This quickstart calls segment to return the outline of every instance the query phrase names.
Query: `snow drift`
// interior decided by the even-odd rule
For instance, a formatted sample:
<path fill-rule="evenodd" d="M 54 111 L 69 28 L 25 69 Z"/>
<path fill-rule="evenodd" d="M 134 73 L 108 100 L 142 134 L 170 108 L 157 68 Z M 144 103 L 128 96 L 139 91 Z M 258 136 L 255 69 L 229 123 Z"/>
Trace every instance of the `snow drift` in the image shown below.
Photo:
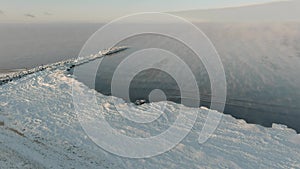
<path fill-rule="evenodd" d="M 85 63 L 103 56 L 103 53 L 78 60 L 70 60 L 37 68 L 8 77 L 3 78 L 7 83 L 0 85 L 0 168 L 300 168 L 300 146 L 295 131 L 284 126 L 274 124 L 272 128 L 266 128 L 258 125 L 248 124 L 243 120 L 238 120 L 225 114 L 218 128 L 208 142 L 201 145 L 197 143 L 198 133 L 204 124 L 206 116 L 211 110 L 202 108 L 196 109 L 199 113 L 195 126 L 188 136 L 172 150 L 161 155 L 147 159 L 129 159 L 116 156 L 105 151 L 92 142 L 82 129 L 74 111 L 72 96 L 72 84 L 75 91 L 94 92 L 65 71 L 71 66 Z M 85 108 L 83 104 L 82 111 L 94 108 L 95 112 L 107 114 L 110 118 L 111 125 L 128 135 L 147 136 L 161 131 L 156 126 L 168 126 L 173 117 L 164 116 L 153 126 L 147 129 L 127 123 L 119 115 L 112 104 L 117 98 L 96 93 L 100 107 Z M 167 109 L 175 113 L 180 107 L 189 112 L 196 108 L 190 108 L 170 102 Z M 153 109 L 163 103 L 142 104 L 141 109 Z M 134 104 L 119 103 L 124 105 L 118 105 L 130 107 Z M 94 116 L 93 112 L 86 112 L 86 116 Z"/>

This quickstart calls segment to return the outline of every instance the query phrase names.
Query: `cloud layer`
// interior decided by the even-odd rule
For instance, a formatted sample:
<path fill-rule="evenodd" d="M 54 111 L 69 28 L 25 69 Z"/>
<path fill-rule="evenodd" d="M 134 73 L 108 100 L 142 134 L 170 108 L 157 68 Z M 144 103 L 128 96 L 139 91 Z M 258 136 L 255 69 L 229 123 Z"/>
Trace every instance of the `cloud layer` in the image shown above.
<path fill-rule="evenodd" d="M 198 21 L 204 20 L 207 21 L 220 21 L 222 22 L 227 21 L 227 22 L 244 21 L 249 22 L 258 21 L 262 22 L 267 21 L 300 21 L 300 1 L 297 0 L 293 1 L 287 1 L 277 2 L 264 4 L 260 4 L 238 7 L 234 7 L 217 9 L 201 10 L 194 10 L 175 12 L 171 12 L 177 15 L 193 20 Z"/>
<path fill-rule="evenodd" d="M 24 16 L 32 18 L 35 18 L 36 16 L 32 14 L 24 14 Z"/>

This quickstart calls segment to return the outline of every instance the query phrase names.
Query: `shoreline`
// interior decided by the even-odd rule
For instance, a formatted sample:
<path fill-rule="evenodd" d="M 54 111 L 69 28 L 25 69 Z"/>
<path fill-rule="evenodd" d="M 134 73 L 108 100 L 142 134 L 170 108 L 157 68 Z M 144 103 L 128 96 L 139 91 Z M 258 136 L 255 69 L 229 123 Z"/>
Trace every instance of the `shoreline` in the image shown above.
<path fill-rule="evenodd" d="M 13 74 L 27 70 L 28 69 L 0 69 L 0 78 L 1 80 L 6 77 L 9 76 L 11 76 Z"/>
<path fill-rule="evenodd" d="M 25 69 L 0 69 L 0 74 L 8 74 L 17 72 L 27 70 Z"/>

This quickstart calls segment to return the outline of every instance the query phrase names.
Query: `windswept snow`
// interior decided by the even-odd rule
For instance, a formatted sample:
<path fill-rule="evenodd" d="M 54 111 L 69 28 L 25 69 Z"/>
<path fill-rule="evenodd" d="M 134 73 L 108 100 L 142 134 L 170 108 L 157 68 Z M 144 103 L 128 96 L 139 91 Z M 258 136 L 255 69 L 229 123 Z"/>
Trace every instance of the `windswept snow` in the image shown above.
<path fill-rule="evenodd" d="M 292 135 L 294 136 L 290 137 L 289 141 L 295 144 L 296 144 L 300 145 L 300 134 L 296 135 Z"/>
<path fill-rule="evenodd" d="M 50 70 L 53 69 L 66 69 L 66 67 L 72 67 L 76 66 L 89 62 L 107 55 L 109 55 L 128 49 L 128 47 L 124 46 L 120 46 L 122 47 L 113 47 L 109 49 L 106 49 L 101 51 L 97 54 L 88 56 L 89 57 L 75 59 L 71 59 L 55 63 L 41 66 L 36 67 L 31 69 L 25 70 L 20 71 L 7 74 L 0 74 L 0 85 L 4 84 L 13 80 L 21 78 L 27 75 L 29 75 L 37 72 L 42 71 L 46 69 Z"/>
<path fill-rule="evenodd" d="M 248 124 L 244 121 L 235 119 L 228 115 L 224 115 L 219 126 L 210 139 L 205 143 L 200 145 L 197 140 L 207 115 L 211 110 L 204 108 L 195 109 L 169 102 L 166 107 L 167 111 L 172 113 L 161 117 L 152 125 L 144 125 L 138 126 L 123 119 L 116 110 L 115 106 L 122 107 L 122 111 L 136 106 L 135 105 L 122 103 L 118 98 L 106 96 L 96 92 L 78 81 L 66 72 L 69 64 L 56 64 L 41 70 L 32 72 L 21 78 L 16 79 L 0 86 L 0 168 L 300 168 L 300 145 L 293 138 L 299 138 L 295 131 L 284 126 L 275 124 L 270 129 L 258 125 Z M 161 155 L 147 159 L 131 159 L 119 157 L 109 153 L 99 147 L 90 140 L 81 127 L 74 110 L 72 94 L 72 90 L 76 92 L 91 92 L 95 93 L 99 106 L 94 108 L 89 105 L 82 105 L 81 110 L 85 113 L 86 119 L 95 117 L 102 113 L 109 117 L 110 124 L 124 134 L 131 136 L 139 136 L 146 137 L 157 134 L 172 124 L 180 108 L 187 112 L 198 111 L 198 118 L 195 125 L 189 135 L 178 145 L 173 149 Z M 139 105 L 134 113 L 138 113 L 139 109 L 155 110 L 164 102 Z M 97 57 L 81 59 L 80 64 Z"/>

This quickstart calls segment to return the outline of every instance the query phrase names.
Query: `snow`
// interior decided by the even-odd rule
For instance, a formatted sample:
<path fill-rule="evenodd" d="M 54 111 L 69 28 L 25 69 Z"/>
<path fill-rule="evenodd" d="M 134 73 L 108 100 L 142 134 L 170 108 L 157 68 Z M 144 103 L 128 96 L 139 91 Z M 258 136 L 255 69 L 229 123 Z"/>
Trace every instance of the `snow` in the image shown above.
<path fill-rule="evenodd" d="M 36 71 L 13 80 L 0 86 L 0 121 L 4 124 L 0 126 L 0 168 L 130 168 L 300 168 L 300 152 L 299 135 L 293 130 L 281 125 L 273 124 L 273 128 L 266 128 L 258 125 L 248 124 L 243 120 L 238 120 L 228 115 L 224 115 L 217 129 L 206 143 L 198 144 L 198 134 L 201 130 L 205 122 L 207 114 L 213 111 L 206 108 L 190 108 L 167 101 L 166 108 L 170 114 L 163 115 L 152 125 L 137 125 L 121 118 L 114 106 L 118 106 L 124 111 L 129 110 L 138 113 L 140 109 L 155 110 L 166 103 L 162 102 L 147 104 L 137 107 L 133 104 L 127 104 L 114 97 L 102 95 L 89 88 L 64 71 L 75 61 L 68 61 L 67 64 L 56 64 L 41 70 Z M 97 146 L 84 132 L 75 113 L 72 96 L 72 90 L 76 92 L 90 92 L 95 93 L 99 106 L 93 107 L 82 105 L 81 109 L 85 114 L 87 120 L 98 116 L 95 112 L 106 114 L 112 126 L 129 136 L 137 136 L 146 137 L 157 134 L 174 122 L 174 118 L 180 108 L 187 112 L 198 111 L 198 118 L 193 128 L 187 137 L 173 149 L 161 155 L 146 159 L 134 159 L 124 158 L 111 154 Z M 98 58 L 102 55 L 97 55 L 97 58 L 91 57 L 77 61 L 78 65 Z"/>
<path fill-rule="evenodd" d="M 289 141 L 295 144 L 296 144 L 300 145 L 300 134 L 296 135 L 294 135 L 290 137 Z"/>

